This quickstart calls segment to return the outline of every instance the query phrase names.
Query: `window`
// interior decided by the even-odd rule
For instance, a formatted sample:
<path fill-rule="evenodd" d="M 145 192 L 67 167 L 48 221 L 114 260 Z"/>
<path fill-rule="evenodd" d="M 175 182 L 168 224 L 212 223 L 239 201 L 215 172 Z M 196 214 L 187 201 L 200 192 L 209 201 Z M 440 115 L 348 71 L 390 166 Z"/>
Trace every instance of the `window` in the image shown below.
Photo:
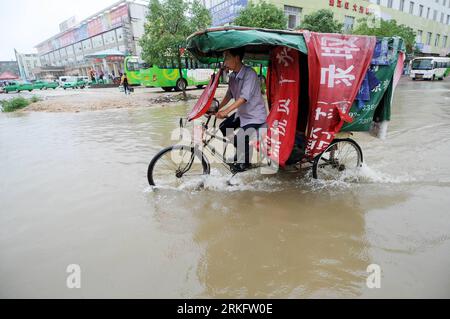
<path fill-rule="evenodd" d="M 98 35 L 100 36 L 96 36 L 92 38 L 92 42 L 93 48 L 98 48 L 103 46 L 103 42 L 102 35 Z"/>
<path fill-rule="evenodd" d="M 417 30 L 416 41 L 416 43 L 422 43 L 422 37 L 423 31 L 421 30 Z"/>
<path fill-rule="evenodd" d="M 412 70 L 431 70 L 432 68 L 432 60 L 430 59 L 414 59 L 412 63 Z"/>
<path fill-rule="evenodd" d="M 291 6 L 284 5 L 284 11 L 285 15 L 288 19 L 288 29 L 294 29 L 300 25 L 300 18 L 302 10 L 302 8 Z"/>
<path fill-rule="evenodd" d="M 105 33 L 103 36 L 104 41 L 105 45 L 116 44 L 116 36 L 115 31 L 112 31 Z"/>
<path fill-rule="evenodd" d="M 130 71 L 138 71 L 139 69 L 139 64 L 137 60 L 138 59 L 131 59 L 127 61 L 127 69 Z"/>
<path fill-rule="evenodd" d="M 424 6 L 423 5 L 419 5 L 419 15 L 421 18 L 423 14 L 423 10 Z"/>
<path fill-rule="evenodd" d="M 124 36 L 123 35 L 123 28 L 119 28 L 116 30 L 117 42 L 119 42 L 123 41 Z"/>
<path fill-rule="evenodd" d="M 83 59 L 83 53 L 82 44 L 83 43 L 79 42 L 75 44 L 74 45 L 75 54 L 76 58 L 76 61 L 82 61 Z"/>
<path fill-rule="evenodd" d="M 440 34 L 436 34 L 434 46 L 437 47 L 439 46 Z"/>
<path fill-rule="evenodd" d="M 443 37 L 443 41 L 442 48 L 446 48 L 447 46 L 447 42 L 448 36 L 446 35 L 444 36 Z"/>
<path fill-rule="evenodd" d="M 449 25 L 450 23 L 450 15 L 447 15 L 447 19 L 446 24 Z"/>
<path fill-rule="evenodd" d="M 427 8 L 427 13 L 426 18 L 429 19 L 430 11 L 430 7 Z"/>
<path fill-rule="evenodd" d="M 382 0 L 377 0 L 377 4 L 380 5 L 381 1 Z"/>
<path fill-rule="evenodd" d="M 434 10 L 433 15 L 433 20 L 436 21 L 437 21 L 437 10 Z"/>
<path fill-rule="evenodd" d="M 393 2 L 393 0 L 388 0 L 387 8 L 388 6 L 388 8 L 392 8 Z"/>
<path fill-rule="evenodd" d="M 440 23 L 444 23 L 444 13 L 441 13 L 440 22 Z"/>
<path fill-rule="evenodd" d="M 410 4 L 409 9 L 409 13 L 412 14 L 413 14 L 414 10 L 414 2 L 411 1 Z"/>
<path fill-rule="evenodd" d="M 351 29 L 352 31 L 353 29 L 355 18 L 351 16 L 345 16 L 344 21 L 344 26 L 343 28 L 345 33 L 350 33 Z"/>
<path fill-rule="evenodd" d="M 432 34 L 431 32 L 427 32 L 427 35 L 426 44 L 429 45 L 431 44 L 431 40 Z"/>
<path fill-rule="evenodd" d="M 81 42 L 77 42 L 79 43 L 74 44 L 75 54 L 77 55 L 82 54 L 82 46 Z"/>
<path fill-rule="evenodd" d="M 91 41 L 92 40 L 88 39 L 82 42 L 83 50 L 88 50 L 92 49 L 92 46 Z"/>
<path fill-rule="evenodd" d="M 70 56 L 74 56 L 74 48 L 72 45 L 66 48 L 67 52 L 67 55 Z"/>
<path fill-rule="evenodd" d="M 404 11 L 404 8 L 405 0 L 400 0 L 399 6 L 399 10 L 402 11 Z"/>

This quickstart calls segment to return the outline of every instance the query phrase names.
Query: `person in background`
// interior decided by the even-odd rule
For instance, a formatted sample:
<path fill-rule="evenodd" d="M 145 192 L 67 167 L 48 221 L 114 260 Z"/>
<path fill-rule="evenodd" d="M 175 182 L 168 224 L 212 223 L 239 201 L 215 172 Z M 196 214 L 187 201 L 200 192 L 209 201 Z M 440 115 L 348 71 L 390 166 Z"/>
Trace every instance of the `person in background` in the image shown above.
<path fill-rule="evenodd" d="M 123 85 L 124 91 L 126 95 L 128 94 L 129 96 L 130 92 L 128 79 L 126 74 L 123 74 L 121 78 L 121 84 L 119 85 Z"/>

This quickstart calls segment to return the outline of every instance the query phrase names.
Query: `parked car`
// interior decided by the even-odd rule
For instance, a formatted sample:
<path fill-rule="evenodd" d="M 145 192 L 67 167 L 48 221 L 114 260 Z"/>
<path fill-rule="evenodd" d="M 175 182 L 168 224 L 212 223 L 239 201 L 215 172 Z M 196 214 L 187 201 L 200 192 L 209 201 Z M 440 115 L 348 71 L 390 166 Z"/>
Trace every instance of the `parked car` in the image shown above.
<path fill-rule="evenodd" d="M 59 87 L 59 86 L 58 82 L 54 81 L 52 82 L 46 82 L 46 89 L 55 89 Z"/>
<path fill-rule="evenodd" d="M 60 86 L 63 87 L 66 82 L 76 82 L 78 78 L 75 76 L 61 76 L 58 81 Z"/>
<path fill-rule="evenodd" d="M 39 81 L 35 81 L 33 84 L 34 89 L 40 89 L 38 90 L 49 89 L 55 89 L 60 85 L 56 82 L 49 82 L 38 80 Z"/>
<path fill-rule="evenodd" d="M 29 91 L 29 92 L 33 91 L 34 87 L 33 84 L 27 82 L 15 81 L 10 81 L 3 89 L 3 90 L 5 93 L 14 92 Z"/>
<path fill-rule="evenodd" d="M 33 84 L 34 89 L 38 90 L 42 90 L 45 89 L 46 82 L 42 81 L 38 81 L 40 80 L 36 81 Z"/>
<path fill-rule="evenodd" d="M 88 84 L 89 83 L 80 78 L 75 81 L 68 81 L 64 82 L 63 87 L 64 91 L 65 90 L 69 88 L 75 89 L 77 88 L 84 89 Z"/>

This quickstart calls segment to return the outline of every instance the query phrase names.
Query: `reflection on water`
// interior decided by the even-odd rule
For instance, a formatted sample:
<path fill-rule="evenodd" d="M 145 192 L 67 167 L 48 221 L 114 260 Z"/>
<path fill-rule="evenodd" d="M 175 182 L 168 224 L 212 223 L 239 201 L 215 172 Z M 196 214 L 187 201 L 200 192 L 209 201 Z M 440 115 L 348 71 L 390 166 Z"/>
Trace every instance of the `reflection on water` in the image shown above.
<path fill-rule="evenodd" d="M 177 119 L 188 111 L 187 106 L 70 114 L 33 113 L 0 115 L 0 297 L 134 297 L 138 298 L 249 297 L 303 298 L 308 297 L 450 297 L 449 255 L 450 223 L 448 212 L 450 205 L 450 161 L 450 132 L 449 81 L 435 83 L 403 81 L 397 93 L 388 141 L 380 141 L 359 133 L 354 137 L 363 147 L 366 163 L 358 173 L 343 180 L 331 182 L 313 181 L 309 174 L 286 173 L 270 176 L 247 172 L 231 180 L 219 167 L 213 167 L 212 175 L 202 180 L 203 188 L 188 184 L 175 189 L 152 189 L 147 185 L 146 172 L 149 161 L 161 148 L 171 144 L 170 134 L 178 123 Z M 78 263 L 82 269 L 82 289 L 74 291 L 66 288 L 66 266 Z M 381 289 L 371 290 L 366 287 L 367 267 L 370 263 L 380 265 L 383 273 Z M 421 94 L 417 87 L 430 89 L 430 94 Z"/>

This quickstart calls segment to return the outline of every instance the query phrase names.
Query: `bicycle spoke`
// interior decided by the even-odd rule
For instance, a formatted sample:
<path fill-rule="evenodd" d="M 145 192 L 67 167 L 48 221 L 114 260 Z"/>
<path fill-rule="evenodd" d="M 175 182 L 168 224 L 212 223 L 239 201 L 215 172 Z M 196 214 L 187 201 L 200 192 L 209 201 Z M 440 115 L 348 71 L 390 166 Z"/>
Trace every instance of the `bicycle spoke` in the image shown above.
<path fill-rule="evenodd" d="M 166 150 L 161 154 L 157 155 L 149 167 L 149 182 L 151 185 L 162 186 L 178 187 L 185 183 L 189 182 L 190 179 L 195 180 L 209 171 L 205 171 L 204 163 L 194 154 L 194 150 L 189 147 L 176 146 Z M 195 162 L 200 160 L 200 163 Z"/>
<path fill-rule="evenodd" d="M 339 179 L 344 175 L 346 171 L 353 170 L 359 167 L 361 160 L 359 151 L 355 145 L 348 141 L 338 141 L 335 145 L 331 145 L 328 150 L 321 154 L 316 163 L 316 177 L 322 179 Z"/>

